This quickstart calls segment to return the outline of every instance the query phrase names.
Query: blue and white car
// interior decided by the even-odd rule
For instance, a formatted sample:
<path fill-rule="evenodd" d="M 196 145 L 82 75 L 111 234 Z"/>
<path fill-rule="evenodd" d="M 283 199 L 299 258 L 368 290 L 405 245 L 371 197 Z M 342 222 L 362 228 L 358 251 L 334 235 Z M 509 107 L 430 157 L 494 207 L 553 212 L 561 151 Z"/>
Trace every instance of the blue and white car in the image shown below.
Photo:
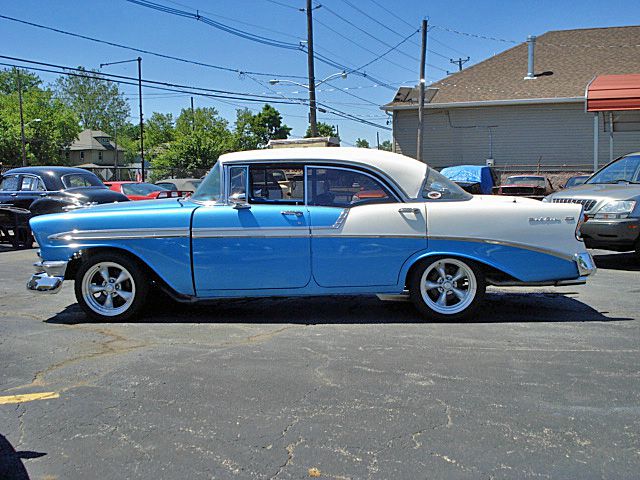
<path fill-rule="evenodd" d="M 192 197 L 95 206 L 31 219 L 31 226 L 40 247 L 40 260 L 27 288 L 41 292 L 57 292 L 65 280 L 75 280 L 76 299 L 85 312 L 94 319 L 120 321 L 142 312 L 150 287 L 159 288 L 173 298 L 187 302 L 217 298 L 309 295 L 398 294 L 408 292 L 419 311 L 433 319 L 453 319 L 471 315 L 483 298 L 486 285 L 581 285 L 596 269 L 579 236 L 582 213 L 580 204 L 547 204 L 523 198 L 471 195 L 423 163 L 394 153 L 358 148 L 295 148 L 239 152 L 222 156 Z M 278 181 L 284 172 L 287 182 Z"/>

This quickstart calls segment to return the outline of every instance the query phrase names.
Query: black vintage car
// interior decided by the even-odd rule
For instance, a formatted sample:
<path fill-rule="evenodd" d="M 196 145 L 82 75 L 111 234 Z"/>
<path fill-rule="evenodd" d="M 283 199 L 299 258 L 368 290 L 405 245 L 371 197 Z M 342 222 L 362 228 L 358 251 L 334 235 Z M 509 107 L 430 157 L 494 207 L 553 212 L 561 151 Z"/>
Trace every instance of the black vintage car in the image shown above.
<path fill-rule="evenodd" d="M 51 213 L 58 213 L 95 204 L 129 201 L 126 196 L 108 189 L 96 175 L 84 169 L 68 167 L 22 167 L 9 170 L 2 175 L 0 182 L 0 241 L 9 242 L 15 247 L 30 247 L 33 242 L 28 221 L 33 216 Z"/>

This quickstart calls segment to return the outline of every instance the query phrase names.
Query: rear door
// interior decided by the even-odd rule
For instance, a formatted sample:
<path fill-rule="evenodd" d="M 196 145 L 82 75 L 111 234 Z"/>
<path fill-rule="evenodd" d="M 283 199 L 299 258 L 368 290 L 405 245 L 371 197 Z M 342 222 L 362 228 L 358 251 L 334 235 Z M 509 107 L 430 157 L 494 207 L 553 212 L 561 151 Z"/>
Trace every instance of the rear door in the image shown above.
<path fill-rule="evenodd" d="M 309 166 L 307 170 L 307 200 L 311 223 L 312 269 L 315 280 L 323 287 L 355 287 L 388 286 L 397 284 L 400 271 L 406 260 L 415 253 L 427 248 L 425 203 L 403 203 L 396 194 L 380 179 L 366 172 L 340 167 Z"/>
<path fill-rule="evenodd" d="M 20 174 L 20 186 L 15 197 L 14 205 L 25 209 L 29 209 L 32 203 L 36 200 L 47 195 L 44 184 L 40 178 L 36 175 Z"/>

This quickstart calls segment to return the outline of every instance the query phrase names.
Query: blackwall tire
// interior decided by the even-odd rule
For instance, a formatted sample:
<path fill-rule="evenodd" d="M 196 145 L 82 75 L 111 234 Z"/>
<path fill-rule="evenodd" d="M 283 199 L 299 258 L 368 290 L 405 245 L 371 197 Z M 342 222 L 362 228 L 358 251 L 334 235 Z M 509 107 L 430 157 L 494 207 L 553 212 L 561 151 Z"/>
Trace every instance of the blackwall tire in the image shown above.
<path fill-rule="evenodd" d="M 431 320 L 440 321 L 446 321 L 468 319 L 473 315 L 484 298 L 486 287 L 486 281 L 483 272 L 475 262 L 465 259 L 453 257 L 434 257 L 425 260 L 413 270 L 409 283 L 410 296 L 412 301 L 421 314 Z"/>
<path fill-rule="evenodd" d="M 116 252 L 106 252 L 89 256 L 80 266 L 76 274 L 74 290 L 78 303 L 85 313 L 93 320 L 111 322 L 125 321 L 140 314 L 145 305 L 149 290 L 149 281 L 148 277 L 137 261 L 126 255 Z"/>

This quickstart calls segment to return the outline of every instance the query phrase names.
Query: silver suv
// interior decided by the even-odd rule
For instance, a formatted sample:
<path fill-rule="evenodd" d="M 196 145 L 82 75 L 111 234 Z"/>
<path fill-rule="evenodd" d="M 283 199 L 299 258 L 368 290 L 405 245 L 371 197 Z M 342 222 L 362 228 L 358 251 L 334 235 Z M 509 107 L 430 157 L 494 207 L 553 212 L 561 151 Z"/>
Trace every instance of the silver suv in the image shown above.
<path fill-rule="evenodd" d="M 640 152 L 626 155 L 610 163 L 592 175 L 585 184 L 557 192 L 544 198 L 544 202 L 563 203 L 580 203 L 588 219 L 581 228 L 581 233 L 587 247 L 621 251 L 635 251 L 640 258 Z"/>

